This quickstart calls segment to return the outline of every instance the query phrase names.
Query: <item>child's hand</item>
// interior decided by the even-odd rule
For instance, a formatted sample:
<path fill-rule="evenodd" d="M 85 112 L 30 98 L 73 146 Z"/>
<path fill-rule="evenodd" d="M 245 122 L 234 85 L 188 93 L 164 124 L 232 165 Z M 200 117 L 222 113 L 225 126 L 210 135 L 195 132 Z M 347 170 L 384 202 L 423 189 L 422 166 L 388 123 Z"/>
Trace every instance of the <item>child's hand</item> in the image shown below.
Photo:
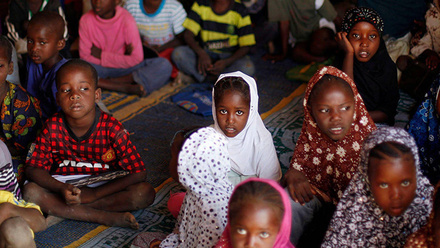
<path fill-rule="evenodd" d="M 226 67 L 226 62 L 223 60 L 219 60 L 215 62 L 213 66 L 209 69 L 208 70 L 211 74 L 216 75 L 218 75 L 223 72 Z"/>
<path fill-rule="evenodd" d="M 131 55 L 133 51 L 133 47 L 131 43 L 130 44 L 126 44 L 125 48 L 125 52 L 124 55 Z"/>
<path fill-rule="evenodd" d="M 99 48 L 94 45 L 96 44 L 92 44 L 91 53 L 92 56 L 96 58 L 101 59 L 101 57 L 102 49 Z"/>
<path fill-rule="evenodd" d="M 81 204 L 81 190 L 78 188 L 70 184 L 67 184 L 66 182 L 65 186 L 62 191 L 62 194 L 64 198 L 67 205 L 77 205 Z"/>
<path fill-rule="evenodd" d="M 354 49 L 350 42 L 349 41 L 347 37 L 347 33 L 345 32 L 338 32 L 336 35 L 336 40 L 341 48 L 345 51 L 346 54 L 354 54 Z"/>
<path fill-rule="evenodd" d="M 207 53 L 203 51 L 200 55 L 199 53 L 198 62 L 198 69 L 199 73 L 205 76 L 206 76 L 207 72 L 213 67 L 211 59 Z"/>
<path fill-rule="evenodd" d="M 438 66 L 440 62 L 440 59 L 437 53 L 433 52 L 434 53 L 430 53 L 430 55 L 426 57 L 426 61 L 425 62 L 429 69 L 431 70 L 435 70 Z"/>
<path fill-rule="evenodd" d="M 293 200 L 303 205 L 304 204 L 312 200 L 314 196 L 316 193 L 312 188 L 308 180 L 303 173 L 295 169 L 291 169 L 286 173 L 285 178 L 285 182 L 287 183 L 287 187 L 290 194 Z"/>

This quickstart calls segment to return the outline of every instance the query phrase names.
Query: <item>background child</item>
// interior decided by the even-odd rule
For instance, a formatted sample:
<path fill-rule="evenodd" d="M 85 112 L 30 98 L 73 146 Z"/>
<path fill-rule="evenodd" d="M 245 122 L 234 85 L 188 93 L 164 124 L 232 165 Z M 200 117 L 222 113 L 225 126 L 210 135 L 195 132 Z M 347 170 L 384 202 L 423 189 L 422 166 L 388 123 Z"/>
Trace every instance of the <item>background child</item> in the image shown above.
<path fill-rule="evenodd" d="M 0 245 L 3 247 L 36 247 L 33 238 L 35 232 L 43 231 L 46 227 L 46 222 L 44 217 L 41 212 L 40 208 L 36 205 L 32 203 L 28 203 L 21 199 L 21 195 L 18 183 L 13 170 L 11 156 L 5 144 L 0 140 L 0 217 Z"/>
<path fill-rule="evenodd" d="M 144 96 L 158 89 L 167 83 L 170 77 L 172 68 L 169 62 L 163 58 L 144 59 L 141 39 L 134 19 L 128 11 L 119 6 L 120 0 L 104 0 L 102 1 L 92 0 L 92 9 L 81 17 L 79 28 L 79 56 L 93 65 L 98 72 L 99 80 L 98 86 L 104 89 L 119 91 L 131 94 L 136 94 L 140 96 Z"/>
<path fill-rule="evenodd" d="M 405 248 L 436 248 L 440 247 L 440 192 L 439 187 L 440 189 L 440 184 L 437 184 L 433 196 L 433 208 L 429 217 L 428 224 L 424 226 L 414 233 L 409 236 L 405 244 Z"/>
<path fill-rule="evenodd" d="M 339 203 L 327 233 L 322 247 L 352 247 L 356 246 L 367 247 L 403 247 L 407 236 L 413 231 L 426 224 L 432 205 L 431 199 L 432 187 L 420 171 L 417 147 L 412 137 L 402 129 L 390 127 L 384 127 L 375 131 L 365 140 L 362 150 L 359 171 L 350 183 Z"/>
<path fill-rule="evenodd" d="M 324 67 L 312 77 L 307 86 L 304 99 L 304 120 L 300 136 L 297 142 L 289 170 L 285 175 L 285 181 L 292 200 L 292 222 L 291 241 L 296 245 L 303 232 L 305 226 L 312 221 L 325 202 L 330 202 L 336 205 L 356 170 L 359 160 L 359 156 L 363 140 L 376 127 L 370 117 L 352 79 L 341 71 L 333 67 Z"/>
<path fill-rule="evenodd" d="M 184 33 L 184 39 L 188 46 L 184 46 L 178 47 L 173 51 L 172 58 L 179 70 L 193 77 L 199 82 L 204 81 L 207 75 L 218 75 L 225 72 L 241 71 L 249 75 L 253 75 L 255 70 L 253 63 L 250 58 L 246 55 L 249 51 L 251 46 L 255 45 L 255 38 L 252 30 L 250 17 L 246 11 L 246 7 L 237 1 L 231 0 L 201 0 L 195 1 L 183 25 L 187 29 Z M 196 42 L 196 37 L 200 39 L 201 43 Z"/>
<path fill-rule="evenodd" d="M 55 12 L 47 11 L 42 11 L 34 15 L 29 24 L 27 39 L 28 48 L 27 73 L 27 82 L 25 85 L 27 90 L 31 95 L 39 100 L 41 104 L 42 116 L 43 122 L 60 109 L 56 102 L 56 94 L 57 90 L 55 80 L 55 76 L 57 71 L 67 60 L 60 55 L 59 51 L 64 48 L 65 42 L 63 35 L 65 22 L 60 15 Z"/>
<path fill-rule="evenodd" d="M 237 185 L 232 195 L 229 203 L 228 224 L 216 248 L 263 247 L 286 248 L 294 248 L 289 240 L 291 225 L 291 217 L 289 196 L 278 183 L 272 180 L 255 178 L 251 178 Z"/>
<path fill-rule="evenodd" d="M 421 169 L 423 173 L 430 181 L 435 186 L 440 179 L 440 116 L 440 101 L 438 100 L 440 84 L 440 77 L 438 76 L 431 85 L 431 89 L 427 92 L 423 101 L 410 121 L 408 125 L 408 131 L 415 139 L 419 152 L 421 163 Z"/>
<path fill-rule="evenodd" d="M 1 119 L 2 127 L 0 133 L 0 139 L 5 142 L 12 156 L 13 168 L 20 183 L 23 172 L 26 156 L 31 143 L 35 141 L 38 131 L 42 128 L 41 113 L 39 102 L 32 97 L 20 86 L 12 83 L 6 80 L 7 75 L 12 74 L 13 68 L 13 63 L 11 59 L 13 46 L 5 36 L 0 36 L 0 85 Z"/>
<path fill-rule="evenodd" d="M 60 217 L 84 221 L 95 222 L 105 225 L 138 228 L 138 224 L 134 216 L 127 211 L 131 211 L 146 207 L 154 201 L 155 192 L 151 185 L 145 182 L 145 167 L 135 147 L 131 142 L 127 132 L 118 121 L 106 113 L 99 110 L 95 105 L 101 97 L 101 91 L 97 86 L 97 73 L 93 66 L 83 60 L 70 60 L 57 71 L 57 101 L 63 111 L 56 114 L 49 119 L 36 141 L 35 149 L 30 151 L 31 156 L 27 163 L 26 174 L 31 182 L 24 186 L 25 198 L 39 204 L 44 212 Z M 79 179 L 114 171 L 125 171 L 124 176 L 119 178 L 79 188 L 69 183 L 69 180 Z"/>
<path fill-rule="evenodd" d="M 342 23 L 342 31 L 337 34 L 337 40 L 345 52 L 344 58 L 340 57 L 336 64 L 353 79 L 372 119 L 377 123 L 385 123 L 389 125 L 393 125 L 399 98 L 399 94 L 397 80 L 397 70 L 396 66 L 389 56 L 381 35 L 384 25 L 383 21 L 375 10 L 364 7 L 360 7 L 349 10 L 346 14 Z"/>
<path fill-rule="evenodd" d="M 175 231 L 166 238 L 160 245 L 160 247 L 213 247 L 218 241 L 227 223 L 227 205 L 233 188 L 227 177 L 230 166 L 228 153 L 226 145 L 226 139 L 211 127 L 206 127 L 199 130 L 191 135 L 185 142 L 182 150 L 179 155 L 178 170 L 180 181 L 187 191 L 178 219 Z"/>

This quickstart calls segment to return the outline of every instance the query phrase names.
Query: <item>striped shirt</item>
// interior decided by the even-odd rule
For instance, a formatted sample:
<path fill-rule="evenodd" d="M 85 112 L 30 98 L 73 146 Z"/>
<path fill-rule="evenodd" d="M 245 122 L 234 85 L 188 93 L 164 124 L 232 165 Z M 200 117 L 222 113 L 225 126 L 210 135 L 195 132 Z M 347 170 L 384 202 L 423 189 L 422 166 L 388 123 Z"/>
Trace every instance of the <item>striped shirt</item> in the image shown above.
<path fill-rule="evenodd" d="M 183 25 L 187 29 L 191 31 L 195 36 L 200 35 L 203 47 L 217 53 L 228 52 L 235 52 L 240 47 L 255 45 L 255 37 L 252 29 L 250 16 L 247 14 L 245 6 L 238 2 L 235 2 L 230 10 L 223 14 L 218 14 L 214 12 L 210 5 L 210 0 L 199 0 L 194 3 L 188 16 Z"/>
<path fill-rule="evenodd" d="M 142 38 L 146 42 L 151 45 L 162 45 L 174 39 L 176 35 L 177 35 L 184 31 L 184 27 L 182 25 L 186 17 L 186 13 L 181 3 L 176 0 L 163 0 L 156 12 L 151 14 L 146 12 L 143 5 L 143 0 L 128 0 L 124 6 L 134 18 Z"/>
<path fill-rule="evenodd" d="M 12 193 L 16 198 L 21 199 L 21 194 L 18 182 L 15 174 L 13 170 L 12 161 L 10 153 L 5 143 L 1 141 L 0 142 L 0 191 L 7 191 Z M 1 200 L 0 203 L 2 203 Z"/>

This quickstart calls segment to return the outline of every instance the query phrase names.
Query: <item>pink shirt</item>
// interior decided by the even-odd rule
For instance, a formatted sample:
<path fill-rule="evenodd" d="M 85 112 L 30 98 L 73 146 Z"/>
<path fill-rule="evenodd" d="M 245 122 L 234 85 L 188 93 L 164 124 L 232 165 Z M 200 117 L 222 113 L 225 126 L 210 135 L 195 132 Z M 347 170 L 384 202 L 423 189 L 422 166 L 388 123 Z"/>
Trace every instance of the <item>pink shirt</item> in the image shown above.
<path fill-rule="evenodd" d="M 83 15 L 80 20 L 79 31 L 80 40 L 79 43 L 79 52 L 80 58 L 91 63 L 111 68 L 130 68 L 140 63 L 143 59 L 143 50 L 139 32 L 134 19 L 128 11 L 117 5 L 114 18 L 108 19 L 102 19 L 92 10 Z M 102 50 L 101 59 L 91 56 L 91 49 L 93 44 Z M 130 44 L 134 47 L 131 55 L 124 55 L 126 46 Z"/>

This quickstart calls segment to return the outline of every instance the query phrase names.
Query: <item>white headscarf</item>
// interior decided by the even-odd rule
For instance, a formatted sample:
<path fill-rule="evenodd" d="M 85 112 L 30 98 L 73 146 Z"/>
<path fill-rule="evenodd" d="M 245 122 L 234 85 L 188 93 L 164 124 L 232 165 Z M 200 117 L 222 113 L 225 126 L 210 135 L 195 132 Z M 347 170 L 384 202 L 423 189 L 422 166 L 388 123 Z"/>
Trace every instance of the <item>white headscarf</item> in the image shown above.
<path fill-rule="evenodd" d="M 240 77 L 249 85 L 250 93 L 250 111 L 248 119 L 244 129 L 239 134 L 231 138 L 225 136 L 218 124 L 216 113 L 214 94 L 214 88 L 212 92 L 213 99 L 212 110 L 214 122 L 214 128 L 228 139 L 228 149 L 231 161 L 231 169 L 235 172 L 241 175 L 256 175 L 257 177 L 276 180 L 280 180 L 281 174 L 280 167 L 273 142 L 272 136 L 266 128 L 258 112 L 258 94 L 256 82 L 253 78 L 239 71 L 236 72 L 221 74 L 216 83 L 226 77 Z"/>
<path fill-rule="evenodd" d="M 213 247 L 217 242 L 225 229 L 227 222 L 227 216 L 228 202 L 232 192 L 233 188 L 227 177 L 230 167 L 229 157 L 226 145 L 226 139 L 211 127 L 208 127 L 200 129 L 189 137 L 184 144 L 182 150 L 179 154 L 178 167 L 178 173 L 180 181 L 187 190 L 178 218 L 177 225 L 178 233 L 171 233 L 165 240 L 161 242 L 160 247 L 185 247 L 192 248 Z"/>

